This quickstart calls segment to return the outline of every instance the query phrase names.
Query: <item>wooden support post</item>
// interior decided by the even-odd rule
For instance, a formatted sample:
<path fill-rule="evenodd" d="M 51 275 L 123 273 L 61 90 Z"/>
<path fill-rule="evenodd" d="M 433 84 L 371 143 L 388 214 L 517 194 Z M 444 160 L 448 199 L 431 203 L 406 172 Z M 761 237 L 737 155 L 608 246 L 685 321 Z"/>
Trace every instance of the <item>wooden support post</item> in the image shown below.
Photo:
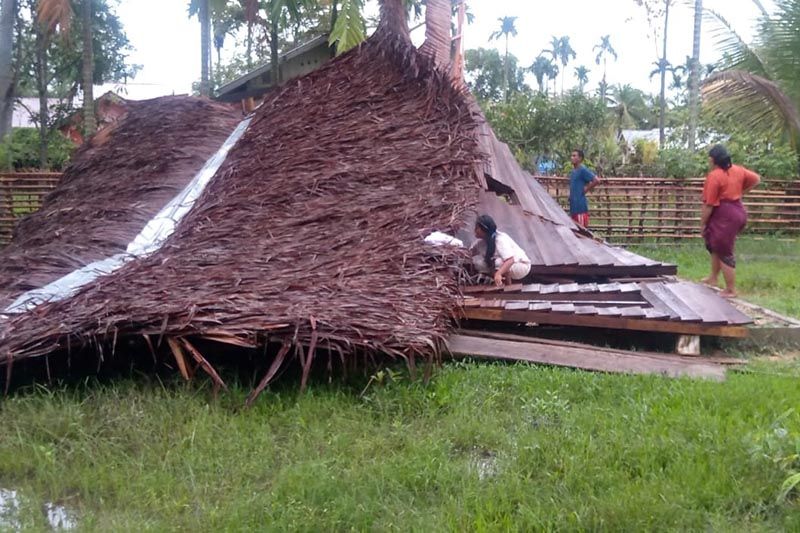
<path fill-rule="evenodd" d="M 700 356 L 700 335 L 681 335 L 677 337 L 676 346 L 676 353 L 680 355 L 693 356 Z"/>

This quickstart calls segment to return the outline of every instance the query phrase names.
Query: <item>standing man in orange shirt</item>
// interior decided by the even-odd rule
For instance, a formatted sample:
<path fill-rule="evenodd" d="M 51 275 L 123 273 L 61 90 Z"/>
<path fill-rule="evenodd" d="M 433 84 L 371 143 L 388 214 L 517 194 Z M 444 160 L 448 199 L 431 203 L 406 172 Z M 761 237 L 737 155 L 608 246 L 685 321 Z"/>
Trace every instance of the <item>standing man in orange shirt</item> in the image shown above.
<path fill-rule="evenodd" d="M 709 153 L 709 163 L 712 168 L 705 181 L 703 192 L 703 205 L 701 215 L 702 234 L 707 249 L 711 254 L 711 272 L 709 277 L 702 281 L 716 287 L 721 270 L 727 287 L 720 295 L 730 298 L 736 297 L 735 276 L 736 261 L 734 252 L 736 236 L 744 229 L 747 219 L 747 213 L 741 201 L 742 196 L 761 183 L 759 175 L 743 167 L 732 164 L 730 155 L 722 145 L 715 145 Z"/>

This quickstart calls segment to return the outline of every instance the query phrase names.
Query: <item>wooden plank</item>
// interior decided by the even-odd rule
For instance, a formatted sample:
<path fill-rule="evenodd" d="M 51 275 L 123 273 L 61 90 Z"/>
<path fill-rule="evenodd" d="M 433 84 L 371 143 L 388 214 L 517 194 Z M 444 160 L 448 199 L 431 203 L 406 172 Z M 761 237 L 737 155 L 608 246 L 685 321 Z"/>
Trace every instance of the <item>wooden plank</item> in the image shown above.
<path fill-rule="evenodd" d="M 673 310 L 658 297 L 650 288 L 650 284 L 646 283 L 641 283 L 640 286 L 641 294 L 654 310 L 659 312 L 670 319 L 675 320 L 680 318 L 679 314 Z"/>
<path fill-rule="evenodd" d="M 556 283 L 553 284 L 545 285 L 540 286 L 540 294 L 544 295 L 547 294 L 558 293 L 560 284 Z"/>
<path fill-rule="evenodd" d="M 575 293 L 579 292 L 579 283 L 571 283 L 569 284 L 563 284 L 558 287 L 558 293 Z"/>
<path fill-rule="evenodd" d="M 728 324 L 753 324 L 753 319 L 733 306 L 730 300 L 721 298 L 715 291 L 710 288 L 703 285 L 695 284 L 698 295 L 709 300 L 713 298 L 716 303 L 716 309 L 725 319 Z"/>
<path fill-rule="evenodd" d="M 639 306 L 634 306 L 632 307 L 620 307 L 620 313 L 622 317 L 629 318 L 640 318 L 646 316 L 645 310 Z"/>
<path fill-rule="evenodd" d="M 702 286 L 696 284 L 684 282 L 675 282 L 665 284 L 665 288 L 671 292 L 678 298 L 699 315 L 704 323 L 717 324 L 727 324 L 727 319 L 723 313 L 717 308 L 721 305 L 729 305 L 722 298 L 714 294 L 703 294 L 702 290 Z"/>
<path fill-rule="evenodd" d="M 455 332 L 462 335 L 520 342 L 535 342 L 541 344 L 558 346 L 591 347 L 594 351 L 615 353 L 621 350 L 604 346 L 590 345 L 576 342 L 557 339 L 542 338 L 534 335 L 516 334 L 488 330 L 460 329 Z M 642 351 L 635 351 L 638 356 L 675 360 L 685 360 L 689 362 L 700 360 L 712 363 L 731 365 L 743 365 L 749 362 L 745 359 L 737 358 L 725 355 L 721 356 L 692 356 L 688 357 L 675 354 L 662 352 Z"/>
<path fill-rule="evenodd" d="M 740 338 L 746 338 L 749 330 L 744 326 L 706 324 L 697 322 L 670 321 L 620 317 L 580 315 L 561 313 L 550 313 L 534 311 L 508 311 L 501 309 L 467 308 L 464 312 L 464 316 L 469 319 L 526 323 L 531 322 L 536 323 L 569 326 L 625 330 L 658 332 Z"/>
<path fill-rule="evenodd" d="M 521 290 L 521 292 L 529 293 L 531 292 L 536 293 L 540 292 L 541 288 L 540 284 L 537 283 L 535 284 L 524 285 Z"/>
<path fill-rule="evenodd" d="M 652 308 L 644 308 L 645 318 L 649 319 L 658 320 L 667 320 L 671 317 L 667 314 Z"/>
<path fill-rule="evenodd" d="M 683 322 L 701 322 L 701 316 L 685 304 L 682 300 L 678 298 L 670 291 L 666 287 L 668 283 L 664 282 L 648 284 L 648 288 L 660 299 L 662 303 L 668 307 L 670 311 L 670 315 L 677 315 L 678 319 Z"/>
<path fill-rule="evenodd" d="M 659 359 L 643 357 L 633 352 L 608 352 L 598 351 L 591 347 L 556 346 L 549 344 L 538 344 L 534 342 L 518 342 L 461 335 L 452 335 L 445 341 L 450 354 L 471 357 L 481 357 L 528 362 L 606 372 L 641 374 L 656 374 L 671 377 L 700 377 L 719 381 L 725 379 L 725 370 L 724 366 L 692 361 Z"/>
<path fill-rule="evenodd" d="M 678 273 L 678 266 L 657 263 L 652 265 L 630 266 L 615 265 L 609 266 L 580 265 L 576 266 L 572 265 L 554 265 L 550 266 L 534 265 L 531 268 L 531 273 L 535 275 L 567 276 L 618 277 L 624 277 L 629 276 L 633 277 L 648 276 L 652 277 L 659 276 L 673 276 Z"/>

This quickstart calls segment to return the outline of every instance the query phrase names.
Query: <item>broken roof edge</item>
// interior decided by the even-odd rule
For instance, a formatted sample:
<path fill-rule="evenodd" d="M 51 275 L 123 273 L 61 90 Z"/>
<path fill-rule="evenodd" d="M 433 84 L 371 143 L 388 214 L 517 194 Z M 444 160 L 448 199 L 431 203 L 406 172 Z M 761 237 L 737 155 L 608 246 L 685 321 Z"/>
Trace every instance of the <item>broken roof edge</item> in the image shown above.
<path fill-rule="evenodd" d="M 217 92 L 217 99 L 239 88 L 257 77 L 270 71 L 272 67 L 271 62 L 266 62 L 261 65 L 250 72 L 220 87 Z M 323 34 L 295 47 L 284 53 L 279 55 L 279 62 L 285 62 L 315 48 L 319 47 L 323 44 L 329 45 L 329 34 Z"/>

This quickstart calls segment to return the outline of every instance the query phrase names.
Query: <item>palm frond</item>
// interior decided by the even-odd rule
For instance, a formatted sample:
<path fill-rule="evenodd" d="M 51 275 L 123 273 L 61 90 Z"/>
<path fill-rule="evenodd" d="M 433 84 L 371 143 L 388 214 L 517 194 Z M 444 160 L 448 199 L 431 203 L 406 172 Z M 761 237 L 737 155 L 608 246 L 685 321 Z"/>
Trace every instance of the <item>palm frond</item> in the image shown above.
<path fill-rule="evenodd" d="M 800 135 L 800 115 L 795 105 L 776 83 L 765 78 L 745 71 L 730 70 L 713 74 L 702 84 L 702 94 L 709 110 L 713 113 L 726 115 L 745 127 L 770 133 L 785 132 L 789 133 L 795 147 Z"/>
<path fill-rule="evenodd" d="M 41 25 L 51 32 L 58 31 L 65 35 L 69 34 L 73 14 L 69 0 L 40 0 L 37 9 L 37 19 Z"/>
<path fill-rule="evenodd" d="M 331 45 L 336 44 L 338 55 L 358 45 L 366 39 L 366 24 L 362 14 L 363 0 L 341 0 L 340 9 L 336 23 L 329 37 L 329 42 Z"/>
<path fill-rule="evenodd" d="M 704 9 L 704 17 L 710 25 L 711 33 L 715 40 L 717 49 L 721 52 L 723 58 L 718 66 L 719 68 L 728 69 L 744 70 L 767 78 L 771 77 L 765 60 L 757 49 L 746 42 L 723 15 L 716 11 L 709 9 Z"/>

